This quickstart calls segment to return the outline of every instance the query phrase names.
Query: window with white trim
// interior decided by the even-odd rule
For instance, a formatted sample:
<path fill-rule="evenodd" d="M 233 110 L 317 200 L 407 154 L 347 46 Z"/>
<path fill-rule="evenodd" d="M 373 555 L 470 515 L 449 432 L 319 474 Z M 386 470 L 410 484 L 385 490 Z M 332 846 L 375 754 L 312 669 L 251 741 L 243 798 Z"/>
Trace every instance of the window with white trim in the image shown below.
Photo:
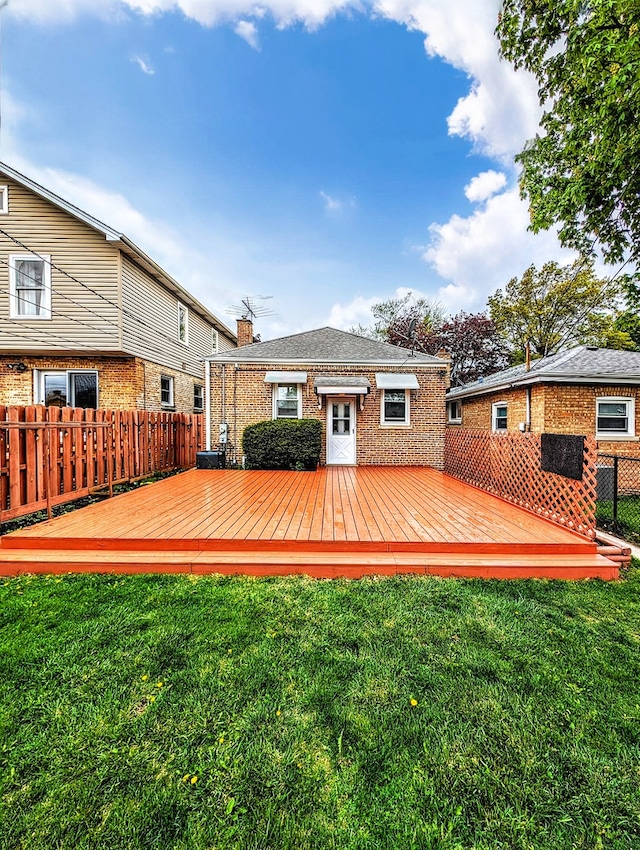
<path fill-rule="evenodd" d="M 189 339 L 189 330 L 188 325 L 189 323 L 188 308 L 178 301 L 177 323 L 178 335 L 178 340 L 184 345 L 188 345 Z"/>
<path fill-rule="evenodd" d="M 67 370 L 63 371 L 40 371 L 35 376 L 36 403 L 54 407 L 71 407 L 97 409 L 98 405 L 98 372 L 94 370 Z"/>
<path fill-rule="evenodd" d="M 214 328 L 212 328 L 211 351 L 212 355 L 218 353 L 219 347 L 219 342 L 218 331 Z"/>
<path fill-rule="evenodd" d="M 50 260 L 48 256 L 36 257 L 31 254 L 15 254 L 9 256 L 10 300 L 10 318 L 39 319 L 51 319 L 51 297 Z"/>
<path fill-rule="evenodd" d="M 174 407 L 174 378 L 171 376 L 162 375 L 160 379 L 161 403 L 162 407 Z"/>
<path fill-rule="evenodd" d="M 462 402 L 459 400 L 453 400 L 448 402 L 447 406 L 448 414 L 448 423 L 462 423 Z"/>
<path fill-rule="evenodd" d="M 8 205 L 8 186 L 2 185 L 0 188 L 0 214 L 8 214 L 9 210 Z"/>
<path fill-rule="evenodd" d="M 381 402 L 381 425 L 409 425 L 409 406 L 410 390 L 406 389 L 384 389 L 382 393 Z"/>
<path fill-rule="evenodd" d="M 635 399 L 627 397 L 601 397 L 596 399 L 596 436 L 602 439 L 609 437 L 635 437 Z"/>
<path fill-rule="evenodd" d="M 204 390 L 203 385 L 194 384 L 194 412 L 202 412 L 204 405 Z"/>
<path fill-rule="evenodd" d="M 274 384 L 273 407 L 273 419 L 286 418 L 301 418 L 302 413 L 301 384 Z"/>
<path fill-rule="evenodd" d="M 500 402 L 492 404 L 492 430 L 498 432 L 507 430 L 508 426 L 508 406 L 506 402 Z"/>

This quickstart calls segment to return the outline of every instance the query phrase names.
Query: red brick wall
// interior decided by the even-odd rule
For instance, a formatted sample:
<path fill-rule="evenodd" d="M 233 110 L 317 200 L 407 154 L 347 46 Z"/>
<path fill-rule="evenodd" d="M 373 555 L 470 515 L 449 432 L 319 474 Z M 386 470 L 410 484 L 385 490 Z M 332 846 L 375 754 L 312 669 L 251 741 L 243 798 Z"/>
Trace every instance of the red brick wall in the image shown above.
<path fill-rule="evenodd" d="M 364 400 L 362 411 L 358 402 L 356 425 L 357 464 L 400 464 L 429 465 L 439 469 L 443 468 L 444 448 L 446 375 L 439 375 L 439 369 L 420 369 L 414 365 L 410 371 L 418 376 L 420 388 L 410 394 L 410 427 L 384 427 L 380 425 L 380 392 L 375 390 L 375 372 L 395 372 L 398 368 L 322 367 L 296 364 L 295 371 L 307 371 L 307 383 L 302 389 L 302 418 L 319 418 L 326 425 L 326 401 L 318 409 L 318 400 L 313 389 L 313 380 L 318 374 L 347 375 L 365 375 L 369 380 L 373 389 Z M 273 385 L 264 383 L 265 372 L 282 370 L 282 365 L 240 365 L 236 371 L 233 364 L 224 366 L 212 365 L 211 376 L 212 411 L 212 441 L 216 442 L 219 423 L 226 421 L 229 427 L 229 440 L 237 449 L 237 457 L 240 461 L 242 432 L 247 425 L 272 418 L 273 404 Z M 323 433 L 323 446 L 321 462 L 325 462 L 326 448 Z M 223 412 L 223 372 L 225 408 Z"/>
<path fill-rule="evenodd" d="M 636 440 L 598 440 L 598 452 L 640 456 L 640 389 L 636 387 L 574 385 L 564 384 L 538 384 L 531 387 L 531 432 L 578 434 L 596 437 L 596 399 L 602 397 L 631 397 L 636 399 Z M 499 401 L 508 402 L 508 431 L 518 430 L 519 423 L 525 420 L 526 410 L 526 391 L 521 387 L 469 399 L 462 399 L 462 428 L 490 430 L 492 426 L 492 404 Z M 461 426 L 449 425 L 453 428 Z"/>
<path fill-rule="evenodd" d="M 33 370 L 44 370 L 94 369 L 98 371 L 99 408 L 108 409 L 134 409 L 154 411 L 166 410 L 160 404 L 160 375 L 165 374 L 174 377 L 174 394 L 175 404 L 171 411 L 193 414 L 193 383 L 204 385 L 204 378 L 198 379 L 186 373 L 164 368 L 139 358 L 104 356 L 87 357 L 67 356 L 0 356 L 0 404 L 19 405 L 30 405 L 34 403 Z M 21 373 L 9 368 L 8 363 L 24 363 L 28 369 Z"/>

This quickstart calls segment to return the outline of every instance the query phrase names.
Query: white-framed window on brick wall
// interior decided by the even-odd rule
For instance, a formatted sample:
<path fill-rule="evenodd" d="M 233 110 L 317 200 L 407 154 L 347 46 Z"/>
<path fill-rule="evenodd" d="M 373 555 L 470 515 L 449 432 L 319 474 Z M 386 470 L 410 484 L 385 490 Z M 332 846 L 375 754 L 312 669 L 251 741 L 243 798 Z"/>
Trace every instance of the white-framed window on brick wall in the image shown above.
<path fill-rule="evenodd" d="M 72 407 L 96 409 L 98 405 L 98 372 L 94 370 L 35 370 L 34 375 L 34 395 L 36 403 L 54 407 Z"/>
<path fill-rule="evenodd" d="M 204 407 L 204 389 L 203 385 L 199 384 L 194 384 L 194 412 L 199 413 L 203 411 Z"/>
<path fill-rule="evenodd" d="M 172 376 L 162 375 L 160 379 L 160 384 L 161 406 L 164 407 L 174 407 L 174 379 Z"/>
<path fill-rule="evenodd" d="M 508 406 L 506 402 L 499 402 L 492 404 L 492 430 L 495 432 L 507 431 L 508 427 Z"/>
<path fill-rule="evenodd" d="M 302 397 L 300 384 L 274 384 L 273 393 L 273 419 L 286 418 L 301 418 L 302 414 Z"/>
<path fill-rule="evenodd" d="M 596 435 L 599 439 L 616 438 L 630 438 L 635 436 L 635 399 L 627 397 L 598 397 L 596 401 Z"/>
<path fill-rule="evenodd" d="M 462 421 L 462 402 L 459 400 L 452 400 L 447 403 L 448 419 L 448 423 L 460 424 Z"/>
<path fill-rule="evenodd" d="M 10 312 L 10 318 L 17 319 L 39 320 L 51 318 L 51 293 L 50 256 L 35 256 L 31 254 L 14 254 L 9 256 Z"/>

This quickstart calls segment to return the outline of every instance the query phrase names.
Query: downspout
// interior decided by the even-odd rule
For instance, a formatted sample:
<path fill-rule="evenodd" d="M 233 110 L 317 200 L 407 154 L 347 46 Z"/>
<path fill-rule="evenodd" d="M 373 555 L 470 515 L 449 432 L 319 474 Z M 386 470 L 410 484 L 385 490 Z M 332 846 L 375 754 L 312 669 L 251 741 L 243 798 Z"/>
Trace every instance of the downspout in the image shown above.
<path fill-rule="evenodd" d="M 526 410 L 525 429 L 526 433 L 531 431 L 531 386 L 526 386 Z"/>
<path fill-rule="evenodd" d="M 211 376 L 210 362 L 207 358 L 205 361 L 205 451 L 211 451 L 211 386 L 210 388 Z"/>

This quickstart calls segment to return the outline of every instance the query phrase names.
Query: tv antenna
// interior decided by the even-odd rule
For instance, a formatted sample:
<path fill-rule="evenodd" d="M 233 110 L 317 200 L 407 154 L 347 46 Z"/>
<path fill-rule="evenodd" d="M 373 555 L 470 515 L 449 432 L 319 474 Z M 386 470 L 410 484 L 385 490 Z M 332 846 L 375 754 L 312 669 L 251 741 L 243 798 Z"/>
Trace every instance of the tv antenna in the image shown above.
<path fill-rule="evenodd" d="M 247 295 L 241 299 L 240 305 L 230 305 L 224 312 L 244 319 L 248 319 L 253 322 L 256 318 L 264 316 L 275 315 L 275 311 L 271 309 L 268 305 L 256 303 L 258 301 L 266 301 L 272 299 L 274 296 L 251 296 Z"/>

